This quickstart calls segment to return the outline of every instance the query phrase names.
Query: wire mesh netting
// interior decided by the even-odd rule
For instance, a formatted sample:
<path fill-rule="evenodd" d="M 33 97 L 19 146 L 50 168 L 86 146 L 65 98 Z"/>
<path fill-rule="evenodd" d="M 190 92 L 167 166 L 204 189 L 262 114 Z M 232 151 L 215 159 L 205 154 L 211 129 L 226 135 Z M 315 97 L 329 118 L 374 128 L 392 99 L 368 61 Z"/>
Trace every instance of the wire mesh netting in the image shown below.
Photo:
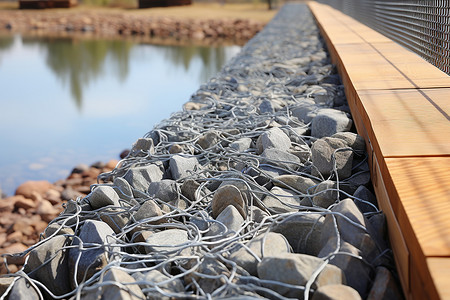
<path fill-rule="evenodd" d="M 15 280 L 6 293 L 58 299 L 249 299 L 258 298 L 281 299 L 308 299 L 326 285 L 345 290 L 356 298 L 367 296 L 380 269 L 395 274 L 391 253 L 383 233 L 384 217 L 370 191 L 370 176 L 363 139 L 350 131 L 352 126 L 341 82 L 329 59 L 310 12 L 305 5 L 291 4 L 284 7 L 265 29 L 248 43 L 236 57 L 215 77 L 202 86 L 180 112 L 175 113 L 135 143 L 129 155 L 111 172 L 100 175 L 98 183 L 87 197 L 68 202 L 63 213 L 48 226 L 38 243 L 16 257 L 28 255 L 25 267 L 11 276 Z"/>
<path fill-rule="evenodd" d="M 324 3 L 336 8 L 385 35 L 395 41 L 418 54 L 437 67 L 448 74 L 450 74 L 450 0 L 411 0 L 403 1 L 381 0 L 376 1 L 368 0 L 319 0 L 318 2 Z"/>

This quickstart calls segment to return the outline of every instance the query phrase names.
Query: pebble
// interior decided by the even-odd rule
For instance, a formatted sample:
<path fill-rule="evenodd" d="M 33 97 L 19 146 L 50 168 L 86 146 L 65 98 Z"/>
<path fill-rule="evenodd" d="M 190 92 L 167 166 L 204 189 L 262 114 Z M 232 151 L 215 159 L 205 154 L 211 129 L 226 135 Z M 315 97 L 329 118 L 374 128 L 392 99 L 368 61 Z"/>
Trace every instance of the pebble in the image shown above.
<path fill-rule="evenodd" d="M 318 138 L 329 137 L 336 133 L 340 132 L 349 131 L 353 123 L 351 119 L 343 112 L 338 110 L 332 109 L 320 109 L 316 116 L 312 120 L 311 131 L 311 135 Z"/>
<path fill-rule="evenodd" d="M 295 212 L 298 211 L 300 204 L 300 197 L 294 192 L 290 190 L 278 187 L 274 187 L 269 191 L 274 195 L 267 195 L 262 201 L 267 208 L 277 213 Z"/>
<path fill-rule="evenodd" d="M 170 169 L 172 176 L 173 180 L 178 180 L 193 176 L 193 174 L 199 171 L 201 167 L 196 157 L 184 156 L 179 155 L 175 155 L 170 158 Z"/>
<path fill-rule="evenodd" d="M 179 229 L 168 229 L 163 231 L 158 232 L 151 235 L 146 239 L 146 244 L 149 244 L 145 248 L 147 253 L 158 252 L 158 253 L 171 252 L 177 251 L 177 247 L 188 242 L 189 240 L 187 231 Z"/>
<path fill-rule="evenodd" d="M 233 205 L 241 215 L 243 218 L 247 218 L 247 204 L 244 199 L 239 189 L 232 185 L 225 185 L 216 190 L 213 198 L 211 203 L 212 213 L 213 218 L 217 218 L 220 213 L 227 207 L 230 205 Z"/>
<path fill-rule="evenodd" d="M 165 202 L 168 202 L 176 200 L 179 198 L 179 189 L 177 184 L 175 180 L 164 179 L 158 182 L 151 182 L 148 189 L 148 193 L 149 195 L 157 198 Z"/>
<path fill-rule="evenodd" d="M 99 186 L 94 188 L 94 189 L 90 195 L 88 195 L 89 202 L 92 208 L 95 209 L 101 208 L 105 206 L 111 205 L 116 207 L 120 207 L 119 198 L 119 196 L 114 189 L 110 186 Z"/>
<path fill-rule="evenodd" d="M 130 168 L 124 176 L 124 179 L 133 187 L 139 191 L 146 192 L 151 182 L 158 181 L 162 180 L 163 176 L 163 173 L 159 167 L 155 164 L 151 164 L 151 165 L 143 167 Z"/>
<path fill-rule="evenodd" d="M 258 139 L 256 144 L 259 154 L 263 153 L 267 149 L 274 148 L 283 151 L 288 151 L 291 146 L 291 142 L 289 138 L 281 129 L 275 127 L 270 129 L 261 135 Z"/>
<path fill-rule="evenodd" d="M 293 170 L 297 170 L 300 165 L 300 159 L 296 156 L 288 152 L 273 148 L 270 148 L 263 151 L 261 155 L 261 163 L 263 163 L 276 166 L 281 168 Z"/>

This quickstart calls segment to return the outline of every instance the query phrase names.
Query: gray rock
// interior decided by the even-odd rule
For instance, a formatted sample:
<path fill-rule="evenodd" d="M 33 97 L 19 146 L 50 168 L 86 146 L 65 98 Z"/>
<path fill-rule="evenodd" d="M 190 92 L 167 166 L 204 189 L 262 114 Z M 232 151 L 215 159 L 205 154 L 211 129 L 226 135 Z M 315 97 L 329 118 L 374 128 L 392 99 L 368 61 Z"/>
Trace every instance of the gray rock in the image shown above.
<path fill-rule="evenodd" d="M 346 131 L 348 132 L 340 132 L 336 133 L 330 137 L 337 138 L 338 138 L 342 140 L 346 143 L 346 145 L 350 147 L 356 151 L 364 151 L 365 149 L 365 142 L 363 137 L 355 133 Z"/>
<path fill-rule="evenodd" d="M 337 213 L 332 215 L 326 215 L 321 236 L 321 242 L 324 246 L 329 240 L 337 237 L 333 220 L 333 216 L 335 217 L 337 226 L 341 239 L 349 243 L 354 246 L 362 252 L 364 258 L 369 262 L 377 255 L 378 251 L 375 243 L 368 233 L 367 229 L 367 220 L 358 209 L 351 199 L 344 199 L 334 206 L 331 210 L 332 212 Z"/>
<path fill-rule="evenodd" d="M 275 112 L 274 108 L 270 100 L 263 100 L 259 106 L 258 109 L 260 114 L 271 114 Z"/>
<path fill-rule="evenodd" d="M 251 145 L 252 141 L 251 138 L 242 138 L 234 142 L 232 142 L 229 146 L 230 148 L 238 152 L 243 152 L 249 149 Z"/>
<path fill-rule="evenodd" d="M 216 220 L 222 223 L 227 227 L 229 231 L 232 231 L 237 232 L 241 227 L 244 222 L 244 219 L 238 210 L 233 205 L 229 205 L 217 216 Z"/>
<path fill-rule="evenodd" d="M 155 150 L 154 151 L 154 146 L 153 139 L 151 138 L 139 138 L 133 145 L 131 150 L 130 153 L 131 156 L 145 156 L 154 154 Z"/>
<path fill-rule="evenodd" d="M 27 279 L 23 278 L 19 278 L 16 282 L 15 280 L 13 287 L 9 293 L 7 300 L 39 300 L 41 299 L 36 289 L 31 285 Z"/>
<path fill-rule="evenodd" d="M 340 284 L 335 284 L 331 285 L 327 285 L 320 287 L 315 291 L 311 300 L 362 300 L 362 299 L 356 290 L 348 286 Z M 378 298 L 381 299 L 383 298 Z"/>
<path fill-rule="evenodd" d="M 101 220 L 107 224 L 112 228 L 115 233 L 121 233 L 126 224 L 130 221 L 131 217 L 131 215 L 128 209 L 125 209 L 108 207 L 99 212 L 99 213 Z"/>
<path fill-rule="evenodd" d="M 288 151 L 291 146 L 291 142 L 288 136 L 279 128 L 274 127 L 260 135 L 257 141 L 257 150 L 259 155 L 267 149 L 272 148 L 278 149 L 284 151 Z"/>
<path fill-rule="evenodd" d="M 316 185 L 317 183 L 313 180 L 307 177 L 295 175 L 289 175 L 291 174 L 287 175 L 282 175 L 274 178 L 274 185 L 277 186 L 284 188 L 292 188 L 304 194 L 311 194 L 313 191 L 312 187 Z"/>
<path fill-rule="evenodd" d="M 336 191 L 337 187 L 336 182 L 330 180 L 326 180 L 318 184 L 314 190 L 315 195 L 312 199 L 313 204 L 320 207 L 324 208 L 328 208 L 331 205 L 337 202 L 338 202 L 338 192 Z"/>
<path fill-rule="evenodd" d="M 376 274 L 374 282 L 367 298 L 367 300 L 389 299 L 390 300 L 404 299 L 397 283 L 389 270 L 382 266 L 378 266 L 376 270 Z"/>
<path fill-rule="evenodd" d="M 172 154 L 182 153 L 183 151 L 183 147 L 178 144 L 172 144 L 169 148 L 169 153 Z"/>
<path fill-rule="evenodd" d="M 312 121 L 311 132 L 312 136 L 319 138 L 325 137 L 329 137 L 336 133 L 340 132 L 349 131 L 352 125 L 352 119 L 348 118 L 347 114 L 341 111 L 333 109 L 321 109 L 313 119 Z"/>
<path fill-rule="evenodd" d="M 77 238 L 74 239 L 72 245 L 76 246 L 80 245 L 80 241 L 83 243 L 95 244 L 97 247 L 89 246 L 85 246 L 81 245 L 84 248 L 88 248 L 82 250 L 77 247 L 71 248 L 69 251 L 69 263 L 70 277 L 73 281 L 75 268 L 79 255 L 80 257 L 78 264 L 76 278 L 79 283 L 92 277 L 95 273 L 103 268 L 109 262 L 111 254 L 108 252 L 115 252 L 116 248 L 108 245 L 113 241 L 114 231 L 104 222 L 93 220 L 87 220 L 81 228 L 79 235 L 79 239 Z"/>
<path fill-rule="evenodd" d="M 288 253 L 283 253 L 275 256 L 264 257 L 257 267 L 258 277 L 264 280 L 271 280 L 304 287 L 314 272 L 324 264 L 324 261 L 316 257 L 304 254 Z M 322 286 L 333 284 L 345 284 L 345 277 L 342 271 L 338 268 L 332 265 L 327 264 L 318 276 L 312 285 L 312 289 L 316 289 Z M 303 299 L 303 290 L 299 289 L 292 289 L 277 285 L 270 285 L 271 288 L 280 294 L 287 297 L 293 297 Z"/>
<path fill-rule="evenodd" d="M 119 198 L 118 194 L 116 192 L 111 186 L 102 185 L 94 188 L 94 189 L 88 197 L 90 206 L 94 209 L 96 209 L 104 207 L 110 205 L 117 207 L 120 207 Z"/>
<path fill-rule="evenodd" d="M 300 159 L 296 156 L 285 151 L 273 148 L 265 149 L 261 156 L 261 163 L 268 164 L 276 166 L 283 168 L 294 170 L 298 169 L 300 165 Z"/>
<path fill-rule="evenodd" d="M 142 204 L 138 210 L 133 216 L 133 217 L 136 221 L 140 221 L 145 219 L 149 220 L 145 223 L 152 224 L 160 224 L 166 222 L 165 218 L 162 218 L 163 214 L 163 213 L 160 208 L 156 203 L 155 201 L 151 200 L 147 200 Z"/>
<path fill-rule="evenodd" d="M 314 101 L 314 100 L 303 98 L 300 102 L 296 107 L 292 109 L 292 115 L 296 117 L 300 120 L 307 124 L 308 123 L 310 123 L 317 114 L 319 108 Z"/>
<path fill-rule="evenodd" d="M 151 196 L 155 197 L 165 202 L 168 202 L 176 200 L 179 198 L 179 189 L 177 184 L 176 181 L 167 179 L 163 179 L 163 180 L 156 182 L 154 182 L 150 183 L 148 190 L 148 194 Z"/>
<path fill-rule="evenodd" d="M 171 157 L 169 164 L 173 180 L 183 179 L 191 176 L 200 170 L 201 167 L 196 157 L 188 156 L 175 155 Z"/>
<path fill-rule="evenodd" d="M 188 199 L 192 201 L 195 201 L 196 199 L 195 194 L 200 185 L 199 183 L 192 179 L 188 179 L 184 181 L 181 187 L 181 193 Z"/>
<path fill-rule="evenodd" d="M 43 284 L 54 294 L 58 296 L 65 294 L 71 291 L 68 264 L 68 250 L 63 247 L 67 246 L 70 242 L 70 238 L 61 235 L 57 235 L 31 251 L 24 270 L 30 277 L 39 281 Z"/>
<path fill-rule="evenodd" d="M 138 190 L 142 192 L 146 192 L 151 182 L 158 181 L 162 180 L 163 176 L 163 173 L 159 167 L 155 163 L 147 166 L 131 168 L 125 173 L 124 178 L 131 186 Z"/>
<path fill-rule="evenodd" d="M 136 300 L 145 299 L 145 296 L 133 277 L 126 272 L 120 269 L 113 267 L 106 272 L 104 277 L 100 279 L 100 284 L 98 289 L 89 291 L 89 292 L 83 295 L 83 300 L 129 300 Z"/>
<path fill-rule="evenodd" d="M 166 229 L 168 230 L 161 231 L 153 234 L 149 236 L 146 240 L 147 246 L 146 244 L 145 249 L 146 253 L 161 252 L 159 253 L 170 252 L 174 252 L 178 251 L 180 246 L 188 242 L 189 240 L 187 231 L 179 229 Z"/>
<path fill-rule="evenodd" d="M 317 213 L 303 214 L 305 213 L 297 213 L 297 214 L 290 216 L 276 225 L 271 229 L 274 232 L 282 234 L 288 241 L 295 253 L 302 253 L 316 256 L 322 248 L 322 244 L 320 242 L 321 233 L 325 217 Z"/>
<path fill-rule="evenodd" d="M 216 190 L 213 197 L 211 204 L 212 210 L 212 215 L 215 219 L 227 206 L 232 205 L 237 209 L 244 219 L 247 217 L 247 204 L 241 193 L 239 189 L 232 185 L 224 185 Z"/>
<path fill-rule="evenodd" d="M 264 219 L 264 218 L 269 216 L 269 214 L 261 209 L 255 206 L 252 206 L 248 209 L 250 210 L 250 214 L 251 220 L 257 223 L 261 223 Z"/>
<path fill-rule="evenodd" d="M 371 177 L 370 172 L 368 171 L 361 171 L 359 172 L 354 174 L 350 177 L 345 180 L 346 183 L 355 188 L 354 189 L 353 193 L 357 188 L 362 185 L 367 185 L 370 183 Z"/>
<path fill-rule="evenodd" d="M 311 148 L 312 154 L 312 161 L 314 165 L 321 174 L 325 177 L 329 177 L 333 170 L 334 164 L 336 164 L 337 172 L 340 180 L 350 177 L 351 173 L 353 156 L 353 152 L 350 150 L 343 150 L 335 151 L 339 149 L 347 148 L 347 146 L 342 140 L 335 138 L 323 138 L 318 140 L 313 144 Z M 335 158 L 333 161 L 333 153 Z M 316 169 L 313 169 L 314 172 Z"/>
<path fill-rule="evenodd" d="M 74 232 L 72 228 L 68 227 L 64 227 L 61 225 L 57 223 L 53 223 L 49 225 L 48 225 L 46 229 L 44 231 L 44 237 L 47 238 L 54 234 L 56 232 L 57 232 L 56 235 L 63 235 L 65 234 L 70 235 L 74 235 Z"/>
<path fill-rule="evenodd" d="M 0 297 L 3 296 L 3 295 L 14 281 L 15 278 L 13 277 L 0 277 Z"/>
<path fill-rule="evenodd" d="M 185 281 L 190 284 L 194 279 L 205 293 L 211 293 L 215 291 L 219 288 L 226 283 L 225 277 L 230 277 L 230 273 L 226 266 L 216 259 L 212 257 L 205 256 L 202 261 L 200 265 L 196 268 L 195 273 L 190 273 L 185 276 Z M 216 276 L 214 277 L 209 277 L 207 276 Z M 223 276 L 218 277 L 222 274 Z"/>
<path fill-rule="evenodd" d="M 382 212 L 378 213 L 373 215 L 368 218 L 368 221 L 370 225 L 369 227 L 368 225 L 368 229 L 372 238 L 375 240 L 379 248 L 379 249 L 383 250 L 387 248 L 388 247 L 386 241 L 388 240 L 387 231 L 386 215 Z"/>
<path fill-rule="evenodd" d="M 290 252 L 290 246 L 286 239 L 283 235 L 277 233 L 271 232 L 266 233 L 268 234 L 263 234 L 253 239 L 245 245 L 249 248 L 241 247 L 231 253 L 229 259 L 235 262 L 240 266 L 246 270 L 250 275 L 257 276 L 257 267 L 258 261 L 264 257 L 269 256 L 273 256 L 282 253 L 286 253 Z"/>
<path fill-rule="evenodd" d="M 132 189 L 130 185 L 124 178 L 120 177 L 116 177 L 113 182 L 113 188 L 121 199 L 129 200 L 133 199 L 133 194 Z"/>
<path fill-rule="evenodd" d="M 356 205 L 363 213 L 368 212 L 374 212 L 374 209 L 375 210 L 373 206 L 377 207 L 377 200 L 370 190 L 365 187 L 366 186 L 360 185 L 354 193 L 353 196 L 357 198 L 359 198 L 358 199 L 354 199 L 354 201 Z M 363 202 L 358 200 L 359 199 L 367 202 L 371 204 L 367 204 Z"/>
<path fill-rule="evenodd" d="M 278 187 L 274 187 L 269 191 L 274 195 L 267 195 L 262 201 L 265 206 L 271 210 L 275 211 L 277 213 L 295 212 L 299 210 L 299 208 L 294 206 L 300 206 L 300 197 L 294 192 L 290 190 Z"/>
<path fill-rule="evenodd" d="M 330 263 L 340 268 L 345 274 L 347 285 L 351 287 L 357 291 L 364 300 L 367 297 L 368 289 L 371 283 L 372 277 L 372 267 L 357 257 L 361 256 L 363 254 L 359 250 L 347 242 L 343 241 L 339 250 L 338 254 L 331 258 Z M 318 256 L 319 258 L 323 258 L 333 253 L 336 249 L 337 243 L 336 239 L 330 239 L 325 247 L 320 252 Z"/>
<path fill-rule="evenodd" d="M 151 288 L 156 286 L 161 289 L 166 293 L 180 293 L 184 292 L 184 288 L 183 284 L 181 280 L 177 278 L 171 278 L 165 275 L 157 270 L 152 270 L 147 272 L 141 273 L 139 272 L 133 273 L 132 277 L 137 281 L 144 281 L 149 284 L 138 284 L 142 289 L 147 288 Z M 157 291 L 153 291 L 147 292 L 146 296 L 148 300 L 168 300 L 172 298 L 165 296 Z"/>
<path fill-rule="evenodd" d="M 203 149 L 208 149 L 214 146 L 218 143 L 220 142 L 220 135 L 217 131 L 213 130 L 212 130 L 205 133 L 201 136 L 199 138 L 197 142 L 197 146 L 198 145 Z"/>

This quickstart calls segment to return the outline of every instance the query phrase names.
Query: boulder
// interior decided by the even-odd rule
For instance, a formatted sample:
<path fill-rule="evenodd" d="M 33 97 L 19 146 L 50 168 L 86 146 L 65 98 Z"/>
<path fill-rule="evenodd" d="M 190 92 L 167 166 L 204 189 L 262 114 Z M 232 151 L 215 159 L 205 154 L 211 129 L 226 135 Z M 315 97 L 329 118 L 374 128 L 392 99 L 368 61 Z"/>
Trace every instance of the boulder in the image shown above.
<path fill-rule="evenodd" d="M 237 152 L 243 152 L 249 149 L 251 145 L 252 141 L 251 138 L 242 138 L 234 142 L 230 143 L 229 147 Z"/>
<path fill-rule="evenodd" d="M 22 195 L 26 198 L 31 199 L 32 197 L 33 192 L 37 192 L 38 194 L 43 195 L 50 189 L 54 187 L 53 186 L 50 182 L 46 181 L 27 181 L 19 186 L 15 191 L 15 195 Z"/>
<path fill-rule="evenodd" d="M 146 244 L 145 249 L 146 253 L 152 253 L 156 252 L 163 253 L 172 253 L 178 251 L 180 246 L 187 243 L 189 240 L 187 231 L 179 229 L 166 229 L 168 230 L 161 231 L 153 234 L 149 236 L 146 240 L 147 246 Z"/>
<path fill-rule="evenodd" d="M 152 164 L 147 166 L 130 168 L 125 174 L 123 178 L 133 187 L 138 190 L 142 192 L 146 192 L 151 182 L 158 181 L 162 180 L 163 176 L 163 173 L 160 168 L 156 164 Z"/>
<path fill-rule="evenodd" d="M 257 148 L 258 154 L 263 153 L 265 149 L 274 148 L 283 151 L 288 151 L 291 146 L 291 142 L 288 136 L 279 128 L 274 127 L 260 135 L 257 141 Z"/>
<path fill-rule="evenodd" d="M 41 298 L 39 295 L 37 290 L 31 285 L 27 279 L 23 278 L 19 278 L 16 282 L 15 280 L 13 287 L 9 293 L 7 300 L 40 300 Z"/>
<path fill-rule="evenodd" d="M 148 194 L 151 196 L 155 197 L 165 202 L 168 202 L 176 200 L 179 198 L 179 189 L 177 184 L 176 181 L 167 179 L 163 179 L 163 180 L 156 182 L 154 182 L 150 183 L 148 190 Z"/>
<path fill-rule="evenodd" d="M 183 156 L 178 154 L 171 157 L 169 164 L 171 173 L 174 180 L 184 179 L 192 176 L 201 169 L 201 167 L 196 157 L 190 156 Z"/>
<path fill-rule="evenodd" d="M 212 214 L 213 218 L 217 218 L 217 217 L 227 206 L 232 205 L 237 209 L 244 219 L 247 217 L 247 204 L 240 191 L 238 188 L 232 185 L 224 185 L 216 190 L 213 197 L 211 204 L 212 210 Z"/>
<path fill-rule="evenodd" d="M 328 208 L 331 205 L 339 201 L 338 196 L 338 192 L 336 191 L 337 187 L 336 182 L 330 180 L 326 180 L 318 184 L 314 190 L 314 195 L 312 199 L 312 203 L 317 206 L 324 208 Z"/>
<path fill-rule="evenodd" d="M 151 200 L 146 200 L 140 207 L 137 212 L 133 215 L 133 219 L 137 221 L 141 221 L 145 219 L 149 219 L 146 223 L 153 224 L 160 224 L 165 222 L 166 221 L 163 217 L 162 219 L 163 213 L 160 208 L 156 203 L 155 201 Z"/>
<path fill-rule="evenodd" d="M 313 190 L 311 188 L 317 184 L 315 181 L 307 177 L 297 175 L 293 175 L 289 174 L 290 175 L 283 175 L 276 177 L 275 177 L 273 181 L 275 186 L 278 186 L 282 188 L 292 188 L 304 194 L 312 194 Z"/>
<path fill-rule="evenodd" d="M 119 199 L 119 195 L 116 192 L 111 186 L 101 185 L 94 188 L 94 189 L 88 197 L 90 206 L 94 209 L 102 208 L 102 207 L 110 205 L 117 207 L 120 207 Z"/>
<path fill-rule="evenodd" d="M 333 171 L 335 165 L 340 180 L 347 178 L 351 176 L 352 169 L 353 151 L 351 150 L 344 150 L 344 148 L 348 148 L 346 144 L 342 140 L 335 138 L 328 138 L 327 137 L 315 141 L 311 148 L 312 156 L 312 162 L 315 167 L 312 171 L 317 171 L 327 178 Z"/>
<path fill-rule="evenodd" d="M 336 133 L 331 136 L 333 138 L 338 138 L 344 141 L 349 148 L 350 146 L 353 150 L 358 151 L 364 151 L 365 149 L 365 142 L 363 137 L 355 133 L 346 131 L 348 132 L 340 132 Z"/>
<path fill-rule="evenodd" d="M 295 206 L 300 206 L 300 197 L 294 192 L 290 190 L 278 187 L 274 187 L 269 191 L 274 195 L 267 195 L 262 201 L 265 206 L 276 213 L 296 212 L 300 209 Z"/>
<path fill-rule="evenodd" d="M 298 157 L 285 151 L 273 148 L 270 148 L 263 151 L 261 155 L 261 163 L 266 164 L 272 165 L 287 169 L 296 170 L 299 168 L 301 161 Z"/>

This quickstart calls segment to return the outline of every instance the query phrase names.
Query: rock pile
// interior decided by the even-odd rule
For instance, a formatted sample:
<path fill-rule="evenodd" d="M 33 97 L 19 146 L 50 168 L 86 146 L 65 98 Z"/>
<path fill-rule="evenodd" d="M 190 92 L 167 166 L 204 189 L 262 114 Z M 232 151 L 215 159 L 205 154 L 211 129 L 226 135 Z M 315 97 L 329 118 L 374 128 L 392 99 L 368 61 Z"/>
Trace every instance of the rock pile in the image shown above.
<path fill-rule="evenodd" d="M 16 32 L 33 32 L 50 34 L 67 33 L 83 33 L 103 37 L 126 36 L 169 38 L 181 40 L 194 40 L 198 41 L 224 39 L 236 42 L 240 44 L 247 41 L 263 28 L 266 23 L 257 21 L 244 19 L 204 19 L 200 20 L 180 19 L 168 17 L 151 17 L 140 15 L 128 15 L 117 13 L 109 13 L 105 12 L 99 13 L 89 12 L 81 14 L 62 12 L 53 13 L 33 11 L 10 11 L 0 12 L 0 29 Z"/>
<path fill-rule="evenodd" d="M 1 285 L 11 299 L 38 299 L 38 293 L 47 298 L 84 299 L 165 299 L 178 298 L 201 299 L 252 299 L 256 298 L 279 299 L 391 299 L 402 298 L 394 278 L 395 270 L 386 241 L 384 219 L 370 190 L 370 179 L 363 139 L 352 132 L 352 122 L 338 76 L 330 63 L 314 22 L 306 6 L 297 3 L 285 6 L 265 30 L 249 42 L 235 59 L 193 95 L 182 111 L 174 114 L 136 142 L 128 155 L 113 171 L 98 175 L 103 184 L 95 184 L 87 196 L 77 201 L 70 200 L 61 214 L 46 228 L 40 241 L 21 254 L 29 256 L 23 270 L 6 279 L 15 282 Z"/>
<path fill-rule="evenodd" d="M 17 188 L 14 196 L 7 197 L 5 194 L 0 200 L 0 254 L 22 252 L 39 241 L 39 236 L 47 226 L 49 222 L 59 215 L 63 210 L 63 204 L 68 200 L 84 197 L 90 193 L 90 186 L 97 183 L 97 177 L 99 174 L 113 170 L 119 161 L 112 160 L 107 163 L 97 162 L 90 166 L 84 165 L 79 165 L 73 169 L 70 175 L 64 180 L 60 180 L 52 184 L 47 181 L 29 181 L 24 183 Z M 3 261 L 0 261 L 0 275 L 8 272 L 7 266 L 10 272 L 14 273 L 20 269 L 25 261 L 25 257 L 20 258 L 7 258 L 7 265 Z"/>

